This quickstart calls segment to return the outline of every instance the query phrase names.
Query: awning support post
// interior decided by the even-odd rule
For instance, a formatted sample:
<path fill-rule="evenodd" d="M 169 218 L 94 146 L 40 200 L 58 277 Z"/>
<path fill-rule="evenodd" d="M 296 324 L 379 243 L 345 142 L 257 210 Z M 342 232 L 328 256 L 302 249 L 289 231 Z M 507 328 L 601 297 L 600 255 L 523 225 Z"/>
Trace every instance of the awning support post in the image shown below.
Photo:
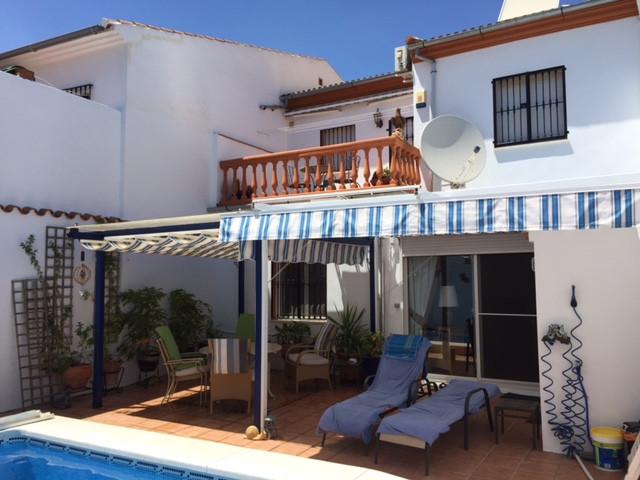
<path fill-rule="evenodd" d="M 92 407 L 96 409 L 102 408 L 103 404 L 104 384 L 104 332 L 105 324 L 104 320 L 105 266 L 105 252 L 101 251 L 96 251 L 95 255 L 94 312 L 94 347 L 93 370 Z"/>
<path fill-rule="evenodd" d="M 375 254 L 375 239 L 370 237 L 369 244 L 369 301 L 370 323 L 370 331 L 375 333 L 377 324 L 376 319 L 376 307 L 377 299 Z"/>
<path fill-rule="evenodd" d="M 245 283 L 245 262 L 242 260 L 238 262 L 238 315 L 245 313 L 244 291 Z"/>
<path fill-rule="evenodd" d="M 264 419 L 267 414 L 268 370 L 268 308 L 269 296 L 268 281 L 270 277 L 267 247 L 267 241 L 256 241 L 254 246 L 256 266 L 255 280 L 256 302 L 256 324 L 255 357 L 254 400 L 254 423 L 262 432 L 264 429 Z"/>

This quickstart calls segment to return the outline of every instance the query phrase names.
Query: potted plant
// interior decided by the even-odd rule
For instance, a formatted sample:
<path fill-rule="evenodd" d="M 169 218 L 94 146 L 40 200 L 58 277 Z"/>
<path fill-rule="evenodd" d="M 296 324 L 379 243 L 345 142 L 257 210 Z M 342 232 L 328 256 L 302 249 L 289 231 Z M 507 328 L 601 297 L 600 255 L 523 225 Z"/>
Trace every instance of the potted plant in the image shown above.
<path fill-rule="evenodd" d="M 354 306 L 346 304 L 343 310 L 338 312 L 336 316 L 328 316 L 328 320 L 337 326 L 338 330 L 336 336 L 336 353 L 338 357 L 342 362 L 342 376 L 344 380 L 354 382 L 360 381 L 361 373 L 360 364 L 364 346 L 364 341 L 366 334 L 364 326 L 360 323 L 364 312 L 364 308 L 359 310 Z"/>
<path fill-rule="evenodd" d="M 379 332 L 374 332 L 365 337 L 364 344 L 364 354 L 362 360 L 362 365 L 363 373 L 365 377 L 376 374 L 377 370 L 383 350 L 385 338 L 383 334 Z"/>
<path fill-rule="evenodd" d="M 76 339 L 77 346 L 76 350 L 71 351 L 68 358 L 62 357 L 60 359 L 62 363 L 68 363 L 68 367 L 62 372 L 62 379 L 64 386 L 72 391 L 76 391 L 84 389 L 90 381 L 92 373 L 92 368 L 90 363 L 94 340 L 93 337 L 93 329 L 92 325 L 84 325 L 78 322 L 74 331 Z"/>
<path fill-rule="evenodd" d="M 306 324 L 301 322 L 287 322 L 280 325 L 276 325 L 275 329 L 276 333 L 276 342 L 282 346 L 281 352 L 284 359 L 287 357 L 287 351 L 292 345 L 304 343 L 311 335 L 310 327 Z"/>
<path fill-rule="evenodd" d="M 124 292 L 120 295 L 120 303 L 122 307 L 118 313 L 119 321 L 123 328 L 122 338 L 117 351 L 124 359 L 136 358 L 140 372 L 150 372 L 157 368 L 159 361 L 159 350 L 153 338 L 154 329 L 165 322 L 166 314 L 160 302 L 166 297 L 161 288 L 146 287 L 137 290 L 131 289 Z"/>
<path fill-rule="evenodd" d="M 168 323 L 178 346 L 181 352 L 192 352 L 205 345 L 208 338 L 214 338 L 219 335 L 218 330 L 214 323 L 211 306 L 200 300 L 194 295 L 182 289 L 178 289 L 170 292 L 168 296 L 168 304 L 169 308 Z"/>

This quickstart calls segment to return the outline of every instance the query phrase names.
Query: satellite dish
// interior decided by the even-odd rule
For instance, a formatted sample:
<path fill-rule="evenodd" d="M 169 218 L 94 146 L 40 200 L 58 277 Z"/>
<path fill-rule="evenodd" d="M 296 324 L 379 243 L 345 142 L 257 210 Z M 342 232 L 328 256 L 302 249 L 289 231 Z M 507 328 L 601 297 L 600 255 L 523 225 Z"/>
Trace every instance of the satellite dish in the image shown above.
<path fill-rule="evenodd" d="M 451 183 L 452 188 L 460 188 L 467 182 L 476 178 L 482 171 L 485 165 L 486 155 L 484 139 L 481 133 L 474 125 L 463 119 L 452 115 L 443 115 L 435 118 L 426 125 L 421 138 L 421 150 L 422 156 L 429 167 L 435 175 Z"/>

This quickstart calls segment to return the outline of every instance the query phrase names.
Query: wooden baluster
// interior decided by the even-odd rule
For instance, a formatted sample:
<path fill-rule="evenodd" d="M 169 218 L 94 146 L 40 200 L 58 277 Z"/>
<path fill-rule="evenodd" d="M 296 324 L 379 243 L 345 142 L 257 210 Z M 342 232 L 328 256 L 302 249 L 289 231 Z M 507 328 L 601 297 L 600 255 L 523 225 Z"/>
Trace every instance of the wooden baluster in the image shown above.
<path fill-rule="evenodd" d="M 376 186 L 380 186 L 383 185 L 383 170 L 384 172 L 383 165 L 383 147 L 376 147 L 376 148 L 378 155 L 376 171 L 376 175 L 377 179 Z"/>
<path fill-rule="evenodd" d="M 223 168 L 222 189 L 221 203 L 222 205 L 226 205 L 229 199 L 228 197 L 229 193 L 228 180 L 228 168 Z"/>
<path fill-rule="evenodd" d="M 328 162 L 327 178 L 328 186 L 327 185 L 328 190 L 335 190 L 336 188 L 334 182 L 333 160 L 328 154 L 327 158 Z"/>
<path fill-rule="evenodd" d="M 257 178 L 257 164 L 252 164 L 251 166 L 252 170 L 252 174 L 251 193 L 251 198 L 256 197 L 257 197 L 257 191 L 258 187 Z"/>
<path fill-rule="evenodd" d="M 304 192 L 308 193 L 309 192 L 311 191 L 311 184 L 310 177 L 311 179 L 310 166 L 310 157 L 305 157 L 304 160 L 305 165 L 304 186 Z"/>
<path fill-rule="evenodd" d="M 389 148 L 391 171 L 391 178 L 390 185 L 394 186 L 398 186 L 399 168 L 399 148 L 392 145 Z"/>
<path fill-rule="evenodd" d="M 370 179 L 371 171 L 370 173 L 369 152 L 369 148 L 365 148 L 363 152 L 364 154 L 364 179 L 363 186 L 365 187 L 369 187 L 371 186 Z"/>
<path fill-rule="evenodd" d="M 273 161 L 272 163 L 271 161 L 272 171 L 272 177 L 273 175 L 271 186 L 272 186 L 272 190 L 271 195 L 277 195 L 278 193 L 278 172 L 277 174 L 278 163 L 277 161 Z"/>
<path fill-rule="evenodd" d="M 247 188 L 247 180 L 248 166 L 243 164 L 240 168 L 241 168 L 242 175 L 241 190 L 241 199 L 250 198 L 248 195 Z"/>
<path fill-rule="evenodd" d="M 322 190 L 323 187 L 322 182 L 322 157 L 323 156 L 319 155 L 315 157 L 316 159 L 315 185 L 317 190 Z"/>
<path fill-rule="evenodd" d="M 339 189 L 345 189 L 346 178 L 346 174 L 345 167 L 347 153 L 345 151 L 343 155 L 343 153 L 339 153 L 338 155 L 339 161 Z"/>
<path fill-rule="evenodd" d="M 298 193 L 300 184 L 299 177 L 299 160 L 294 158 L 293 184 L 293 188 L 295 193 Z"/>
<path fill-rule="evenodd" d="M 238 167 L 236 166 L 237 167 L 233 167 L 232 189 L 232 194 L 233 200 L 234 202 L 239 199 L 239 182 L 237 177 L 237 173 Z"/>
<path fill-rule="evenodd" d="M 398 149 L 400 163 L 399 161 L 399 184 L 404 186 L 407 182 L 407 177 L 406 152 L 400 146 Z"/>
<path fill-rule="evenodd" d="M 290 180 L 289 176 L 288 167 L 288 160 L 284 160 L 283 163 L 283 174 L 284 172 L 282 188 L 283 186 L 283 193 L 286 195 L 290 194 L 289 193 Z"/>
<path fill-rule="evenodd" d="M 358 162 L 357 159 L 357 150 L 351 153 L 352 157 L 351 183 L 351 188 L 359 188 L 358 180 L 359 168 Z"/>
<path fill-rule="evenodd" d="M 420 182 L 420 176 L 419 165 L 420 157 L 415 154 L 411 156 L 411 163 L 413 174 L 412 179 L 412 183 L 415 184 L 419 184 Z"/>
<path fill-rule="evenodd" d="M 267 196 L 267 167 L 266 169 L 267 165 L 266 163 L 262 163 L 260 164 L 262 173 L 261 190 L 261 196 Z"/>

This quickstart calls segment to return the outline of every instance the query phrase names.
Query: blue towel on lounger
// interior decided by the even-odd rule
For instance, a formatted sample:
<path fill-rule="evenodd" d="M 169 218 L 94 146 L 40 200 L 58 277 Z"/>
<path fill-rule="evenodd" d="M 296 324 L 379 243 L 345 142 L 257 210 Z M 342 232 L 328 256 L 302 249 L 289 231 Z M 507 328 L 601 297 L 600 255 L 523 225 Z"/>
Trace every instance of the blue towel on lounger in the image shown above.
<path fill-rule="evenodd" d="M 380 424 L 377 431 L 379 433 L 394 435 L 406 435 L 420 439 L 427 443 L 432 445 L 440 435 L 449 431 L 452 424 L 462 419 L 464 415 L 464 407 L 466 395 L 471 391 L 481 387 L 486 388 L 490 399 L 500 395 L 500 391 L 497 385 L 473 381 L 453 379 L 447 387 L 435 392 L 432 396 L 417 402 L 411 406 L 384 418 Z M 469 405 L 470 414 L 477 413 L 484 405 L 484 396 L 481 391 L 472 396 Z"/>
<path fill-rule="evenodd" d="M 381 357 L 377 372 L 371 387 L 365 392 L 329 407 L 323 414 L 318 425 L 318 433 L 333 432 L 360 439 L 366 444 L 370 443 L 376 427 L 380 420 L 380 415 L 388 410 L 405 406 L 407 399 L 410 385 L 418 380 L 422 372 L 425 358 L 431 344 L 427 338 L 418 337 L 420 341 L 413 362 L 386 356 Z"/>
<path fill-rule="evenodd" d="M 407 360 L 414 360 L 418 351 L 418 349 L 421 344 L 423 337 L 410 335 L 391 335 L 386 341 L 384 347 L 384 356 L 391 358 Z"/>

